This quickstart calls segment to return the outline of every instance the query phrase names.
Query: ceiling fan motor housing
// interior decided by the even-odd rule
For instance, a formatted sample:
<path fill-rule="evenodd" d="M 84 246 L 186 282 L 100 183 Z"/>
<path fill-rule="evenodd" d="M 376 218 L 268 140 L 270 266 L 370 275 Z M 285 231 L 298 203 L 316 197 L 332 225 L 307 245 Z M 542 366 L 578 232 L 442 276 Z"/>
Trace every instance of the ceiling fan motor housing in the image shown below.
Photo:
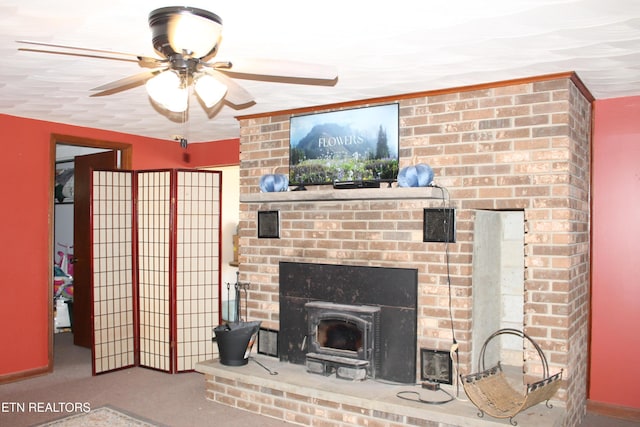
<path fill-rule="evenodd" d="M 182 6 L 175 6 L 156 9 L 149 14 L 149 25 L 152 32 L 152 42 L 155 49 L 169 59 L 178 55 L 196 58 L 208 57 L 214 54 L 217 48 L 222 28 L 222 19 L 214 13 L 201 9 Z"/>

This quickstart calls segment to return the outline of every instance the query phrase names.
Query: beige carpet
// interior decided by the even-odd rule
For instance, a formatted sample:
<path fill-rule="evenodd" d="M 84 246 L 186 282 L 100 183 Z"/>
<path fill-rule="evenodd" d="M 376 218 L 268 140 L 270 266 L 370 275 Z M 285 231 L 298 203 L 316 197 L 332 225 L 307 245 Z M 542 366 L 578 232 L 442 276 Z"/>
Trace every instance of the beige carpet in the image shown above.
<path fill-rule="evenodd" d="M 246 426 L 277 427 L 292 426 L 284 422 L 215 403 L 205 398 L 205 380 L 203 375 L 195 372 L 189 372 L 172 375 L 140 367 L 120 370 L 97 376 L 91 376 L 91 350 L 73 345 L 73 337 L 70 332 L 55 335 L 55 364 L 53 373 L 21 381 L 0 385 L 0 403 L 24 405 L 24 411 L 17 408 L 4 413 L 0 407 L 0 427 L 30 427 L 60 419 L 65 416 L 79 414 L 79 410 L 68 410 L 65 405 L 86 404 L 93 410 L 106 406 L 145 421 L 150 425 L 178 427 L 233 427 Z M 55 406 L 65 404 L 64 412 L 55 407 L 48 411 L 47 404 Z M 34 410 L 29 410 L 29 405 L 40 405 Z"/>
<path fill-rule="evenodd" d="M 91 409 L 87 412 L 72 415 L 56 420 L 39 425 L 39 427 L 45 427 L 49 426 L 60 427 L 102 427 L 106 426 L 113 427 L 160 427 L 162 425 L 148 422 L 135 415 L 125 413 L 112 407 L 105 406 L 95 409 Z"/>
<path fill-rule="evenodd" d="M 282 427 L 294 425 L 282 421 L 214 403 L 205 398 L 205 381 L 201 374 L 195 373 L 167 374 L 144 368 L 133 368 L 93 377 L 91 373 L 90 350 L 73 345 L 72 333 L 62 333 L 55 336 L 55 366 L 54 373 L 26 380 L 0 385 L 0 404 L 55 404 L 59 402 L 89 404 L 92 411 L 105 407 L 114 409 L 142 423 L 127 425 L 140 426 L 202 427 L 237 427 L 241 426 Z M 0 409 L 0 427 L 26 427 L 47 425 L 59 427 L 69 427 L 75 424 L 54 424 L 66 414 L 41 411 L 15 411 L 4 412 Z M 640 427 L 637 421 L 620 420 L 595 414 L 589 414 L 579 427 Z M 110 422 L 101 425 L 112 427 Z"/>

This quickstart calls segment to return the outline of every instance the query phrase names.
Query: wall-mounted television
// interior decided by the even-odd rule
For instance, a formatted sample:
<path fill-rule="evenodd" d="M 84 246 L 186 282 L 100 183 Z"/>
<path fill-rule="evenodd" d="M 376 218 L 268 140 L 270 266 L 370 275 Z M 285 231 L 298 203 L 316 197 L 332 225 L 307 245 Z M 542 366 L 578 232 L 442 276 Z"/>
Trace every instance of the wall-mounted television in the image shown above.
<path fill-rule="evenodd" d="M 289 183 L 293 186 L 320 185 L 352 182 L 367 183 L 385 182 L 390 183 L 396 180 L 398 172 L 399 144 L 399 105 L 394 103 L 313 114 L 291 116 L 290 124 Z"/>

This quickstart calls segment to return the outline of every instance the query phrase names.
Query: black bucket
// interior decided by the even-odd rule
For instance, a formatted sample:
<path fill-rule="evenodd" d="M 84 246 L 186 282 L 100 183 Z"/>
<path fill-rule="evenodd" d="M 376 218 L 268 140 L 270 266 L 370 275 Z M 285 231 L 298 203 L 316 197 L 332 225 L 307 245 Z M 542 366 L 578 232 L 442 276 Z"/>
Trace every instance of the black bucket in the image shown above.
<path fill-rule="evenodd" d="M 233 366 L 247 365 L 250 352 L 255 340 L 262 321 L 252 321 L 250 322 L 235 322 L 217 326 L 213 329 L 216 339 L 219 351 L 220 363 L 224 365 Z"/>

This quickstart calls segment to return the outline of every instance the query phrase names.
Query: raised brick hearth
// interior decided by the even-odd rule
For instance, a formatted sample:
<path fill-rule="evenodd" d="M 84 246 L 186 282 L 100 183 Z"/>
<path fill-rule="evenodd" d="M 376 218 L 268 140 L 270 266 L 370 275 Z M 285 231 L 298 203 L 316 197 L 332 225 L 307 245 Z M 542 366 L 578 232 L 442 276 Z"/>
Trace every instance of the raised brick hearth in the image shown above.
<path fill-rule="evenodd" d="M 457 392 L 452 386 L 442 386 L 457 399 L 442 405 L 421 403 L 397 398 L 397 392 L 417 391 L 423 399 L 436 402 L 450 399 L 445 393 L 421 390 L 418 386 L 393 385 L 369 380 L 363 383 L 308 374 L 303 366 L 280 362 L 273 358 L 257 355 L 248 365 L 241 367 L 224 366 L 213 360 L 198 364 L 196 369 L 205 374 L 207 398 L 213 401 L 273 418 L 281 419 L 293 424 L 326 427 L 368 426 L 383 427 L 417 426 L 426 427 L 451 427 L 455 426 L 480 427 L 500 427 L 509 426 L 508 420 L 493 418 L 487 415 L 480 418 L 476 407 L 468 401 L 463 391 Z M 543 404 L 533 407 L 515 417 L 514 421 L 521 427 L 561 427 L 565 409 L 559 403 L 552 408 L 548 408 Z M 254 361 L 259 362 L 278 375 L 271 375 Z M 404 394 L 410 399 L 416 396 Z"/>
<path fill-rule="evenodd" d="M 592 97 L 574 74 L 569 73 L 467 88 L 405 95 L 365 104 L 400 102 L 400 167 L 423 162 L 433 167 L 437 184 L 447 189 L 452 207 L 456 208 L 456 242 L 449 245 L 449 273 L 443 243 L 423 243 L 423 208 L 443 206 L 439 190 L 390 188 L 343 190 L 321 187 L 299 192 L 261 194 L 257 183 L 263 174 L 287 171 L 289 117 L 304 110 L 240 117 L 241 134 L 239 254 L 240 281 L 250 283 L 247 319 L 262 321 L 264 327 L 279 329 L 279 262 L 297 262 L 408 268 L 418 269 L 417 347 L 449 351 L 452 341 L 447 279 L 451 278 L 453 329 L 459 345 L 460 374 L 474 372 L 476 363 L 471 356 L 474 347 L 483 344 L 472 342 L 473 314 L 473 257 L 475 216 L 478 211 L 507 210 L 524 212 L 524 285 L 522 321 L 526 333 L 538 342 L 547 356 L 552 374 L 563 368 L 565 383 L 556 397 L 564 406 L 558 424 L 576 426 L 586 411 L 587 347 L 589 307 L 589 210 L 591 107 Z M 257 211 L 278 210 L 280 215 L 280 238 L 257 238 Z M 280 409 L 287 419 L 303 420 L 299 424 L 330 425 L 315 423 L 307 405 L 290 405 Z M 540 365 L 534 354 L 525 353 L 524 369 L 531 378 L 540 378 Z M 231 404 L 252 411 L 258 407 L 250 398 L 240 404 L 240 396 Z M 325 106 L 317 111 L 339 109 L 347 106 Z M 326 402 L 326 411 L 335 411 L 334 403 Z M 208 380 L 227 382 L 215 375 Z M 304 386 L 294 392 L 302 397 Z"/>

